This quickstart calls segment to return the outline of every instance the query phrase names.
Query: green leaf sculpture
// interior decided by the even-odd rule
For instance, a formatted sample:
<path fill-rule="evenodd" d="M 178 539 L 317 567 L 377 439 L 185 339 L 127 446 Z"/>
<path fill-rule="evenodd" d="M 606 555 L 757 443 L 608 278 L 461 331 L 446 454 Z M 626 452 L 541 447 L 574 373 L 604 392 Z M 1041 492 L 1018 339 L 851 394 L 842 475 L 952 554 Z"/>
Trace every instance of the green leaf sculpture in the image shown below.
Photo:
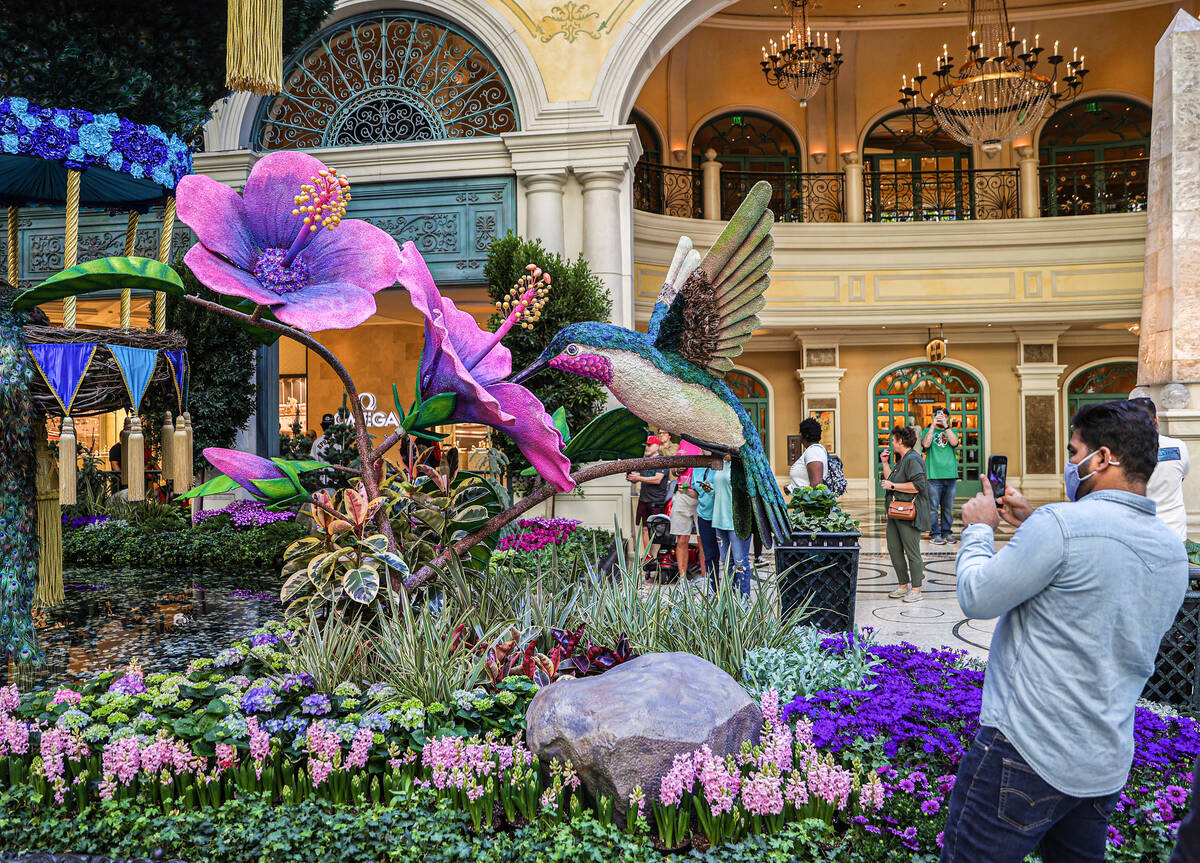
<path fill-rule="evenodd" d="M 27 309 L 49 301 L 104 291 L 118 291 L 124 289 L 147 290 L 179 295 L 184 293 L 182 281 L 179 276 L 170 266 L 149 258 L 115 256 L 88 261 L 62 271 L 20 294 L 12 304 L 13 310 Z"/>
<path fill-rule="evenodd" d="M 562 451 L 574 465 L 598 461 L 637 458 L 643 455 L 648 434 L 646 423 L 624 408 L 616 408 L 598 416 L 584 427 L 580 432 L 572 436 L 565 430 L 565 418 L 561 430 L 567 442 Z M 521 473 L 526 477 L 534 474 L 533 468 L 527 468 Z"/>

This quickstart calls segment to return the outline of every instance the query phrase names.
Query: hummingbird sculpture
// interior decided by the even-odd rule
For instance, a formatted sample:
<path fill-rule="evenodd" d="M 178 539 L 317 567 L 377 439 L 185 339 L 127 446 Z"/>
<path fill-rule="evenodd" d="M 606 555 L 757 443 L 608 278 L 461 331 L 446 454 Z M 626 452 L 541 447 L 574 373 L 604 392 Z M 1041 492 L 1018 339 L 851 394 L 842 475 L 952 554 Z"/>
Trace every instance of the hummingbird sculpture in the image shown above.
<path fill-rule="evenodd" d="M 723 378 L 761 321 L 756 315 L 764 307 L 774 244 L 770 233 L 774 217 L 768 206 L 772 193 L 770 183 L 760 182 L 751 190 L 703 260 L 688 237 L 681 238 L 645 334 L 602 322 L 575 323 L 560 330 L 539 357 L 511 380 L 521 382 L 547 367 L 601 381 L 621 404 L 653 427 L 668 430 L 706 450 L 733 455 L 732 478 L 735 529 L 739 537 L 775 535 L 782 542 L 790 535 L 783 496 L 771 471 L 756 426 Z"/>

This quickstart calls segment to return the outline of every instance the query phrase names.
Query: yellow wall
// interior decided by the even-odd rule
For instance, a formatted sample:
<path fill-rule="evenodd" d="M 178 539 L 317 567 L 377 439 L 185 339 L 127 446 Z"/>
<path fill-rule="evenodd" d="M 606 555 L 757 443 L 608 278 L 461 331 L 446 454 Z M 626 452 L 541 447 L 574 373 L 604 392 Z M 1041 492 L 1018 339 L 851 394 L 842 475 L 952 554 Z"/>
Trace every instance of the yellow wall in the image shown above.
<path fill-rule="evenodd" d="M 787 458 L 787 436 L 796 434 L 802 418 L 801 386 L 794 373 L 800 364 L 800 354 L 795 351 L 774 351 L 743 354 L 737 361 L 737 367 L 749 371 L 768 383 L 771 396 L 770 460 L 775 474 L 782 475 L 787 473 L 789 464 Z"/>

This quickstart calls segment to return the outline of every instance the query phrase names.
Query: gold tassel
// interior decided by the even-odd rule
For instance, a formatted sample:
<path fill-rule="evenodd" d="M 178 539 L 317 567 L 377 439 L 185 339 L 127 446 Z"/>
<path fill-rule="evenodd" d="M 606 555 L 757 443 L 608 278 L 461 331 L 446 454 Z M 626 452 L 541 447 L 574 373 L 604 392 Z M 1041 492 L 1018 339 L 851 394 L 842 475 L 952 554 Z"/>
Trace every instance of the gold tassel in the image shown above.
<path fill-rule="evenodd" d="M 174 460 L 173 455 L 174 433 L 174 426 L 171 413 L 167 411 L 164 417 L 164 422 L 160 432 L 160 449 L 161 479 L 164 484 L 174 481 Z"/>
<path fill-rule="evenodd" d="M 7 209 L 7 280 L 13 288 L 17 288 L 19 280 L 18 242 L 18 219 L 19 211 L 18 207 L 10 205 Z"/>
<path fill-rule="evenodd" d="M 34 599 L 35 607 L 48 607 L 57 605 L 64 601 L 65 595 L 62 574 L 62 529 L 60 496 L 61 490 L 57 463 L 46 440 L 45 429 L 42 425 L 37 452 L 37 525 L 40 551 L 39 568 L 39 577 Z"/>
<path fill-rule="evenodd" d="M 145 499 L 145 473 L 144 466 L 145 462 L 144 441 L 140 417 L 135 414 L 131 420 L 130 431 L 127 439 L 128 447 L 128 459 L 130 463 L 128 501 L 141 501 Z"/>
<path fill-rule="evenodd" d="M 189 450 L 187 440 L 186 426 L 183 414 L 176 418 L 176 426 L 174 434 L 173 448 L 174 462 L 173 472 L 176 492 L 182 493 L 190 488 L 190 476 L 186 462 L 186 455 Z"/>
<path fill-rule="evenodd" d="M 77 500 L 76 476 L 77 472 L 76 438 L 73 420 L 69 417 L 64 417 L 62 421 L 58 449 L 59 471 L 58 492 L 58 498 L 61 504 L 75 504 Z"/>
<path fill-rule="evenodd" d="M 283 66 L 282 43 L 283 0 L 228 0 L 226 85 L 229 89 L 246 91 L 259 95 L 269 95 L 281 91 Z"/>
<path fill-rule="evenodd" d="M 120 480 L 119 484 L 121 488 L 127 488 L 129 484 L 129 472 L 130 461 L 128 457 L 128 439 L 131 423 L 130 416 L 126 414 L 121 432 L 119 438 L 121 449 L 120 476 Z"/>
<path fill-rule="evenodd" d="M 185 490 L 190 489 L 194 478 L 193 451 L 194 440 L 193 439 L 193 430 L 191 418 L 189 411 L 185 411 L 183 417 L 184 417 L 186 437 L 185 443 L 184 462 L 184 470 Z"/>

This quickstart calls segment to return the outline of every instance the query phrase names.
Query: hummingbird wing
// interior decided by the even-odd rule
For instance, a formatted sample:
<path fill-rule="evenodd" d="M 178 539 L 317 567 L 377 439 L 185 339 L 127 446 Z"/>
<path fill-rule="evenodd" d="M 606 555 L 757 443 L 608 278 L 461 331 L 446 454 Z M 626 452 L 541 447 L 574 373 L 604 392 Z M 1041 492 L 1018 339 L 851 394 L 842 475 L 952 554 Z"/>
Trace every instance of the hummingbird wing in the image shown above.
<path fill-rule="evenodd" d="M 700 254 L 694 250 L 692 240 L 684 235 L 679 241 L 669 270 L 652 313 L 648 328 L 648 333 L 652 340 L 657 338 L 662 321 L 668 313 L 669 308 L 688 278 L 701 263 Z"/>
<path fill-rule="evenodd" d="M 733 367 L 733 358 L 741 354 L 744 345 L 761 323 L 756 314 L 765 306 L 764 293 L 768 286 L 774 243 L 770 233 L 774 218 L 769 206 L 772 190 L 768 182 L 759 182 L 751 190 L 707 254 L 692 271 L 685 276 L 655 327 L 652 320 L 651 336 L 660 350 L 675 352 L 719 377 Z M 682 275 L 688 261 L 687 254 L 681 259 L 677 249 L 676 260 L 681 262 L 677 273 L 674 264 L 667 280 Z M 668 292 L 665 285 L 659 303 Z"/>

